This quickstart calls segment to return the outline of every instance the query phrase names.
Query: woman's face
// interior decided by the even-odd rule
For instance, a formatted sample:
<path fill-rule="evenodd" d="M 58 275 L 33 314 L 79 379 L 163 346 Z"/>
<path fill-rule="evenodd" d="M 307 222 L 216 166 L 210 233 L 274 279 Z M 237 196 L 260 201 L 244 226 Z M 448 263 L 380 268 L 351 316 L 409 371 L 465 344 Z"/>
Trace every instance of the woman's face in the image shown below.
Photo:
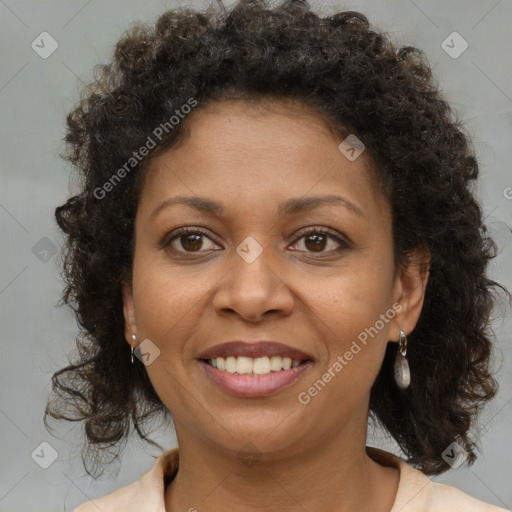
<path fill-rule="evenodd" d="M 180 444 L 187 437 L 235 453 L 249 442 L 271 457 L 301 451 L 332 439 L 343 429 L 365 436 L 369 391 L 379 371 L 387 342 L 398 340 L 398 326 L 410 334 L 421 311 L 425 282 L 415 270 L 394 273 L 390 207 L 370 176 L 366 152 L 352 161 L 338 148 L 340 142 L 314 114 L 297 104 L 281 103 L 281 107 L 263 110 L 245 101 L 227 101 L 190 113 L 188 134 L 182 143 L 153 160 L 136 214 L 136 239 L 132 284 L 124 287 L 124 310 L 127 326 L 126 339 L 133 344 L 130 332 L 136 333 L 138 343 L 146 340 L 147 372 L 158 395 L 173 415 Z M 282 370 L 274 387 L 268 376 L 240 376 L 209 365 L 199 357 L 214 346 L 237 340 L 278 342 L 303 352 L 312 360 L 291 370 Z M 177 202 L 160 207 L 164 202 L 179 196 L 216 204 L 214 212 Z M 257 371 L 268 372 L 265 354 L 255 353 L 260 359 Z M 179 227 L 205 234 L 175 235 Z M 281 353 L 268 345 L 268 356 Z M 233 360 L 243 367 L 248 360 Z M 340 198 L 321 202 L 327 196 Z"/>

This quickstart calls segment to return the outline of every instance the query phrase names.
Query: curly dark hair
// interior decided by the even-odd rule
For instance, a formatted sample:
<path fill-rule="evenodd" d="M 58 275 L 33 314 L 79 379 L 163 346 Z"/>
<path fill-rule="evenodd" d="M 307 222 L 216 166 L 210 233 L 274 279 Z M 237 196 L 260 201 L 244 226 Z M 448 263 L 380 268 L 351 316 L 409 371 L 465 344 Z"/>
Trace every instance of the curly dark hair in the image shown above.
<path fill-rule="evenodd" d="M 412 464 L 427 474 L 438 474 L 450 468 L 440 455 L 456 439 L 468 453 L 468 463 L 474 463 L 476 445 L 470 432 L 479 409 L 497 393 L 497 384 L 491 374 L 491 315 L 496 288 L 507 289 L 486 276 L 487 263 L 496 256 L 496 246 L 484 225 L 481 208 L 470 190 L 479 170 L 469 137 L 432 77 L 430 66 L 419 49 L 394 45 L 386 34 L 372 27 L 364 15 L 350 10 L 323 17 L 312 11 L 306 0 L 287 0 L 273 7 L 264 0 L 242 0 L 228 10 L 213 5 L 201 12 L 185 8 L 167 11 L 152 25 L 134 24 L 117 43 L 111 64 L 97 66 L 95 78 L 84 90 L 77 106 L 67 117 L 66 158 L 81 172 L 81 191 L 55 210 L 56 222 L 67 237 L 61 260 L 66 286 L 61 299 L 73 308 L 80 328 L 77 339 L 78 359 L 52 376 L 52 396 L 47 405 L 44 418 L 85 421 L 86 443 L 81 457 L 89 474 L 88 461 L 98 463 L 105 453 L 118 453 L 133 427 L 141 438 L 153 444 L 142 427 L 160 414 L 170 415 L 157 395 L 140 361 L 131 366 L 124 330 L 122 283 L 130 279 L 134 244 L 134 220 L 148 162 L 178 141 L 186 122 L 167 130 L 145 157 L 133 163 L 134 156 L 154 132 L 193 97 L 197 110 L 212 102 L 233 99 L 293 98 L 312 108 L 341 134 L 353 133 L 364 142 L 376 177 L 391 207 L 396 269 L 407 265 L 413 248 L 426 245 L 430 252 L 429 277 L 423 308 L 415 330 L 410 335 L 409 360 L 414 379 L 405 394 L 394 384 L 392 366 L 397 344 L 389 342 L 383 364 L 370 395 L 370 414 L 392 435 Z M 114 183 L 113 175 L 124 166 L 126 172 Z M 106 199 L 102 195 L 107 182 L 111 182 Z"/>

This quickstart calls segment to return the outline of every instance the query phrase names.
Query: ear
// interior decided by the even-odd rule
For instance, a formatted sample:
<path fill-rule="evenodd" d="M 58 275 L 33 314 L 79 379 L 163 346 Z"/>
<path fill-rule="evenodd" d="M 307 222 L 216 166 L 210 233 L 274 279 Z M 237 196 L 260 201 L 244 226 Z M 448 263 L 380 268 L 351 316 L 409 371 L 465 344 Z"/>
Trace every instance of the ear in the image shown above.
<path fill-rule="evenodd" d="M 122 284 L 123 308 L 123 312 L 125 327 L 125 339 L 135 350 L 136 346 L 136 341 L 133 339 L 132 334 L 137 336 L 137 330 L 135 310 L 133 295 L 133 291 L 131 281 L 123 279 Z"/>
<path fill-rule="evenodd" d="M 410 254 L 410 262 L 406 269 L 399 270 L 395 279 L 393 296 L 394 298 L 394 303 L 399 303 L 402 309 L 396 308 L 397 314 L 391 322 L 388 332 L 388 338 L 392 341 L 398 341 L 399 337 L 399 330 L 402 329 L 407 336 L 414 330 L 420 315 L 423 305 L 426 287 L 428 281 L 430 260 L 431 258 L 430 252 L 426 246 L 422 245 L 414 249 Z"/>

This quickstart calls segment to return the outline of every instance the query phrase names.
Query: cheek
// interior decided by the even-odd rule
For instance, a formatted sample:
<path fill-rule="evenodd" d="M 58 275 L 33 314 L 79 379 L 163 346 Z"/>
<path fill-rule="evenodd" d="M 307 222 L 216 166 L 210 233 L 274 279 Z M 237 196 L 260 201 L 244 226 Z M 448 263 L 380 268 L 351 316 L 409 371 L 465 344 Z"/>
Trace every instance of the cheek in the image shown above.
<path fill-rule="evenodd" d="M 389 308 L 392 291 L 392 267 L 384 262 L 372 261 L 365 262 L 362 258 L 361 261 L 347 266 L 329 276 L 325 276 L 320 279 L 316 279 L 316 283 L 313 287 L 310 279 L 304 279 L 301 286 L 303 294 L 316 312 L 328 321 L 329 326 L 336 326 L 335 332 L 344 332 L 355 335 L 364 328 L 374 324 L 381 314 Z"/>
<path fill-rule="evenodd" d="M 184 362 L 190 359 L 191 346 L 188 342 L 193 336 L 199 324 L 199 311 L 203 306 L 201 302 L 211 284 L 206 280 L 194 280 L 186 270 L 178 272 L 159 262 L 151 263 L 141 255 L 140 259 L 134 262 L 133 283 L 137 325 L 140 340 L 149 339 L 157 346 L 160 352 L 157 359 L 145 368 L 157 394 L 169 410 L 180 410 L 186 407 L 190 407 L 188 394 L 183 383 L 188 379 Z"/>
<path fill-rule="evenodd" d="M 204 315 L 211 301 L 211 291 L 217 284 L 221 277 L 218 270 L 211 272 L 198 270 L 197 265 L 175 265 L 167 264 L 164 258 L 140 251 L 136 256 L 134 263 L 133 282 L 137 327 L 142 339 L 149 338 L 159 347 L 163 361 L 167 367 L 175 369 L 194 357 L 194 340 L 204 323 Z"/>
<path fill-rule="evenodd" d="M 391 304 L 392 280 L 392 267 L 390 261 L 381 260 L 365 261 L 361 258 L 357 264 L 349 265 L 321 283 L 314 287 L 304 281 L 303 286 L 307 293 L 307 303 L 311 313 L 311 321 L 323 342 L 320 347 L 323 365 L 337 375 L 340 393 L 350 387 L 369 389 L 379 370 L 387 343 L 390 321 L 397 315 Z"/>
<path fill-rule="evenodd" d="M 387 331 L 389 324 L 379 319 L 388 309 L 377 287 L 370 281 L 357 287 L 347 287 L 352 278 L 333 280 L 330 284 L 330 291 L 309 298 L 316 301 L 317 312 L 312 315 L 310 324 L 321 342 L 318 346 L 321 356 L 318 372 L 301 387 L 299 398 L 301 404 L 310 403 L 315 415 L 322 418 L 327 426 L 334 416 L 341 421 L 355 411 L 360 411 L 359 406 L 367 403 L 368 395 L 380 369 L 387 343 Z"/>

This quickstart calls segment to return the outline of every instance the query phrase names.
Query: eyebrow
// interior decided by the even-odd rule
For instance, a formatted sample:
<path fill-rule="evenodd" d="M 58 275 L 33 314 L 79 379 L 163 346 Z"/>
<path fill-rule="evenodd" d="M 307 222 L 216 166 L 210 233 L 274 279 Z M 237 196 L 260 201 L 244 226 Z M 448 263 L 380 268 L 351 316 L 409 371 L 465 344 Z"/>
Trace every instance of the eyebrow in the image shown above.
<path fill-rule="evenodd" d="M 291 198 L 280 204 L 278 211 L 279 215 L 284 216 L 288 216 L 306 212 L 327 204 L 334 204 L 339 205 L 360 216 L 364 217 L 362 210 L 346 198 L 338 195 L 325 195 L 321 196 L 295 198 Z M 201 212 L 217 216 L 223 215 L 225 211 L 224 207 L 219 203 L 207 198 L 197 197 L 176 196 L 167 199 L 160 203 L 150 215 L 149 220 L 153 219 L 162 210 L 177 204 L 183 205 Z"/>

